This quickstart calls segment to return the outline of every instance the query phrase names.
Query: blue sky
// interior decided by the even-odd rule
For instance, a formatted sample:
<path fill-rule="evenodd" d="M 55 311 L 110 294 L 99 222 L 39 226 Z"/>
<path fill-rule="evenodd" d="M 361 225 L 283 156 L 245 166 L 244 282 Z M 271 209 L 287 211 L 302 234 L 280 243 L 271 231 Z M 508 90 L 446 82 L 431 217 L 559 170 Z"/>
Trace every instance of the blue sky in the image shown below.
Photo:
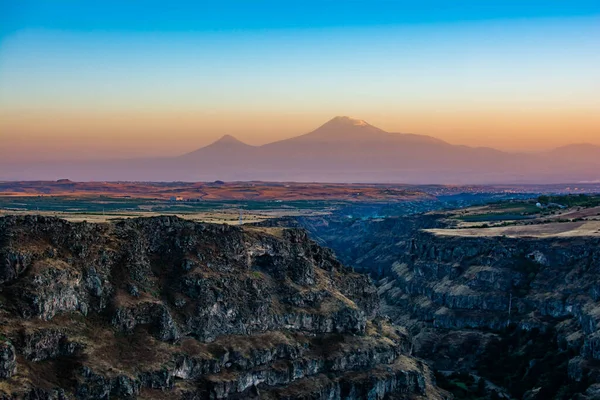
<path fill-rule="evenodd" d="M 233 1 L 229 0 L 209 1 L 117 1 L 113 0 L 97 1 L 63 0 L 56 1 L 2 0 L 0 18 L 3 37 L 20 29 L 37 28 L 87 32 L 91 31 L 146 32 L 189 32 L 279 29 L 294 29 L 344 27 L 363 27 L 404 24 L 428 24 L 487 20 L 531 18 L 563 18 L 596 15 L 600 14 L 600 3 L 596 1 L 534 0 L 507 0 L 501 1 L 485 0 L 447 0 L 427 1 L 376 0 L 366 1 L 347 0 L 263 1 Z"/>
<path fill-rule="evenodd" d="M 123 1 L 48 1 L 0 0 L 0 114 L 6 122 L 2 131 L 6 141 L 56 139 L 87 141 L 89 135 L 101 140 L 104 130 L 133 140 L 159 126 L 168 126 L 180 147 L 173 145 L 173 153 L 228 132 L 254 144 L 301 133 L 336 115 L 356 115 L 388 130 L 428 133 L 450 141 L 511 148 L 558 145 L 567 140 L 592 141 L 600 128 L 597 113 L 600 102 L 600 1 L 334 1 L 197 1 L 193 2 Z M 124 115 L 125 121 L 118 129 L 102 121 Z M 93 121 L 95 132 L 80 129 L 83 121 Z M 147 113 L 160 116 L 162 122 L 147 123 Z M 192 115 L 180 127 L 181 113 Z M 540 144 L 543 135 L 554 138 Z M 483 131 L 487 125 L 498 128 Z"/>

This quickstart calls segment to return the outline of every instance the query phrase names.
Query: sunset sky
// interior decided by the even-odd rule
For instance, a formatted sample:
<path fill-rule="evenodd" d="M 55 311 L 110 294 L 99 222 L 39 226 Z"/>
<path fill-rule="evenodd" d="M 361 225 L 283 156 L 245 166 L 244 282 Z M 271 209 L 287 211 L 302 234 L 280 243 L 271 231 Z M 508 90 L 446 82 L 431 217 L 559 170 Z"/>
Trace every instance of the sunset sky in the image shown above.
<path fill-rule="evenodd" d="M 52 1 L 0 0 L 0 158 L 9 159 L 98 158 L 180 154 L 202 146 L 228 133 L 248 143 L 258 144 L 306 133 L 337 115 L 353 115 L 387 131 L 428 134 L 453 143 L 530 151 L 581 142 L 600 144 L 600 2 L 571 0 L 435 1 L 339 1 L 335 0 L 271 1 Z"/>

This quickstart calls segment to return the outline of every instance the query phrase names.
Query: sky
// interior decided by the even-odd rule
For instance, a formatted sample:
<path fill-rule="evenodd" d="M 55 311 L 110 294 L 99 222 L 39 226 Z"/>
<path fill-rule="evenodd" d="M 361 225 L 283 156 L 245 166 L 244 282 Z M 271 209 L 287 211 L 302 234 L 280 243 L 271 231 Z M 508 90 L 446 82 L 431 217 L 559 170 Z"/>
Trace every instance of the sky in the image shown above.
<path fill-rule="evenodd" d="M 600 143 L 600 1 L 554 0 L 359 1 L 345 0 L 234 1 L 230 0 L 182 2 L 142 1 L 0 0 L 0 158 L 24 160 L 138 157 L 181 154 L 207 144 L 227 133 L 253 145 L 307 133 L 338 114 L 360 118 L 387 131 L 426 134 L 454 143 L 516 151 L 538 151 L 572 143 Z"/>

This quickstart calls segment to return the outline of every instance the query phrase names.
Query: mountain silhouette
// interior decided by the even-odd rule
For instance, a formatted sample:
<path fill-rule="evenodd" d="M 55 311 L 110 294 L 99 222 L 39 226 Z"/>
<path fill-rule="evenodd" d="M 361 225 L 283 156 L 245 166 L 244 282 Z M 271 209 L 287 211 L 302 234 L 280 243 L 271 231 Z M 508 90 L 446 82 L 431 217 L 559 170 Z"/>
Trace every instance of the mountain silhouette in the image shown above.
<path fill-rule="evenodd" d="M 535 154 L 511 153 L 490 148 L 454 145 L 430 136 L 406 133 L 391 133 L 376 127 L 363 120 L 344 116 L 337 116 L 309 133 L 259 146 L 249 145 L 228 134 L 206 146 L 177 157 L 112 161 L 50 163 L 21 165 L 13 164 L 0 165 L 0 180 L 52 180 L 65 177 L 80 181 L 94 180 L 179 181 L 252 180 L 346 182 L 384 182 L 426 184 L 542 183 L 561 183 L 600 180 L 600 146 L 588 144 L 574 144 Z"/>
<path fill-rule="evenodd" d="M 253 149 L 254 147 L 243 142 L 231 135 L 225 135 L 216 141 L 204 147 L 183 155 L 179 158 L 193 161 L 195 159 L 204 159 L 207 157 L 213 158 L 218 157 L 224 157 L 241 156 Z"/>

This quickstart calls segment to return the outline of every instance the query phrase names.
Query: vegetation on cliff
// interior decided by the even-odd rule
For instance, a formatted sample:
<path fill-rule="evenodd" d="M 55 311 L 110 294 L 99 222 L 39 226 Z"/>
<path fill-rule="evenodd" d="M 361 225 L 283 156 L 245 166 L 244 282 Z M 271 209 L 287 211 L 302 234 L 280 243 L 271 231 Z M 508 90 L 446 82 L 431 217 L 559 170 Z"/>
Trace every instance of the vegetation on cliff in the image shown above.
<path fill-rule="evenodd" d="M 341 399 L 384 398 L 392 394 L 398 398 L 442 398 L 442 394 L 435 389 L 427 365 L 410 356 L 410 341 L 406 332 L 378 316 L 378 295 L 369 278 L 343 266 L 326 250 L 309 239 L 304 231 L 293 229 L 244 228 L 197 223 L 173 217 L 142 218 L 104 224 L 72 223 L 54 218 L 29 216 L 0 218 L 0 399 L 55 399 L 168 398 L 201 399 L 234 398 Z"/>

